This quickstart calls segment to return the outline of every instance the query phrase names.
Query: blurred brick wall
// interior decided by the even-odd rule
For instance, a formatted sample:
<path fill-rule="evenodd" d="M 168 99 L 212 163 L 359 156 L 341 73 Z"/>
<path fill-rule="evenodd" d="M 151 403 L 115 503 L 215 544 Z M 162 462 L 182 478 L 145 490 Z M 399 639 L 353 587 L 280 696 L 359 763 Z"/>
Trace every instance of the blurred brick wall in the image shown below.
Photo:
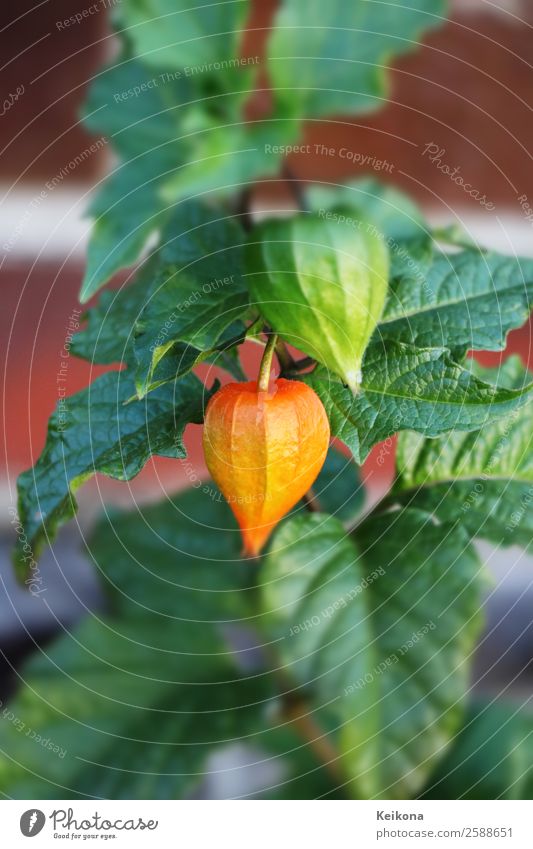
<path fill-rule="evenodd" d="M 60 30 L 57 23 L 89 7 L 89 0 L 54 0 L 45 3 L 32 0 L 7 0 L 0 5 L 0 26 L 2 49 L 2 101 L 23 86 L 24 92 L 2 118 L 2 146 L 7 145 L 0 159 L 0 180 L 10 183 L 18 179 L 37 182 L 50 178 L 87 146 L 88 137 L 79 124 L 79 109 L 87 84 L 103 56 L 111 48 L 105 11 L 87 17 L 79 24 Z M 74 181 L 91 180 L 99 166 L 98 159 L 90 158 L 76 170 Z"/>

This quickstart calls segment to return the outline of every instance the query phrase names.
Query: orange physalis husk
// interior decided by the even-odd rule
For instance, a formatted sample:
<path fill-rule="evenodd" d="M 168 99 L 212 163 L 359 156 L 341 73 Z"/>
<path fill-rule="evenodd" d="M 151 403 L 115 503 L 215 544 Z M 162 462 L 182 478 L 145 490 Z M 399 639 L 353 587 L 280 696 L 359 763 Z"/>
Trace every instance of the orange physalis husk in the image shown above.
<path fill-rule="evenodd" d="M 278 379 L 267 392 L 258 390 L 256 382 L 232 383 L 221 388 L 209 401 L 205 417 L 203 444 L 207 467 L 229 504 L 241 529 L 245 555 L 257 556 L 277 523 L 303 496 L 316 480 L 326 457 L 330 435 L 329 423 L 322 403 L 314 391 L 302 382 Z"/>

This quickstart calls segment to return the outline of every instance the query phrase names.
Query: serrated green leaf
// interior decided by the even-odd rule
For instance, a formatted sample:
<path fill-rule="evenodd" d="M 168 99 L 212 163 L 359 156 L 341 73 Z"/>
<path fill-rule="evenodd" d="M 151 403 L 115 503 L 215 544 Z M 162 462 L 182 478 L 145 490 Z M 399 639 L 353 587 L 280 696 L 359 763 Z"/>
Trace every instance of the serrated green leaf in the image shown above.
<path fill-rule="evenodd" d="M 219 341 L 207 350 L 202 351 L 188 344 L 177 343 L 165 350 L 161 359 L 153 361 L 153 352 L 143 344 L 144 337 L 137 337 L 135 344 L 135 355 L 137 359 L 138 374 L 136 378 L 136 388 L 137 398 L 141 399 L 158 387 L 181 378 L 202 363 L 208 363 L 226 371 L 238 381 L 243 381 L 247 379 L 240 364 L 239 347 L 245 340 L 246 328 L 239 322 L 235 322 L 220 336 Z"/>
<path fill-rule="evenodd" d="M 133 354 L 133 336 L 134 328 L 149 292 L 148 283 L 152 276 L 141 270 L 136 276 L 134 282 L 117 290 L 102 292 L 96 305 L 87 311 L 83 317 L 86 323 L 84 327 L 74 335 L 71 347 L 71 353 L 92 363 L 111 364 L 134 361 Z M 149 259 L 144 268 L 150 263 Z"/>
<path fill-rule="evenodd" d="M 247 252 L 248 283 L 252 300 L 272 328 L 288 342 L 316 359 L 342 378 L 355 391 L 361 379 L 360 371 L 363 354 L 381 314 L 387 291 L 389 265 L 388 252 L 383 239 L 374 226 L 348 218 L 351 211 L 340 207 L 337 211 L 297 215 L 288 220 L 274 219 L 259 225 L 250 236 Z"/>
<path fill-rule="evenodd" d="M 311 209 L 318 212 L 323 209 L 328 210 L 343 206 L 353 209 L 355 217 L 371 222 L 387 239 L 396 242 L 413 239 L 419 239 L 428 235 L 428 227 L 419 208 L 407 195 L 395 188 L 369 177 L 339 185 L 319 184 L 310 186 L 306 192 L 306 199 Z"/>
<path fill-rule="evenodd" d="M 356 545 L 336 519 L 317 514 L 293 518 L 277 532 L 261 575 L 263 623 L 280 654 L 286 673 L 311 701 L 310 718 L 323 729 L 338 752 L 338 766 L 344 769 L 355 798 L 411 798 L 427 779 L 429 772 L 457 729 L 461 713 L 460 705 L 468 678 L 467 662 L 480 627 L 478 573 L 479 562 L 464 532 L 433 524 L 430 516 L 420 511 L 406 511 L 367 521 L 359 528 Z"/>
<path fill-rule="evenodd" d="M 432 235 L 435 241 L 445 245 L 467 249 L 474 249 L 479 251 L 480 247 L 478 241 L 474 238 L 456 221 L 440 227 L 432 228 Z"/>
<path fill-rule="evenodd" d="M 159 246 L 140 268 L 132 283 L 115 292 L 103 293 L 97 305 L 86 313 L 87 326 L 74 336 L 72 352 L 92 362 L 105 363 L 126 362 L 136 368 L 136 387 L 139 398 L 154 389 L 187 373 L 201 361 L 213 361 L 239 379 L 244 379 L 236 354 L 231 348 L 244 340 L 245 327 L 231 317 L 245 314 L 248 300 L 247 291 L 242 276 L 241 246 L 244 236 L 234 220 L 223 216 L 223 211 L 193 202 L 178 205 L 169 217 L 162 231 Z"/>
<path fill-rule="evenodd" d="M 430 265 L 425 257 L 420 261 L 415 257 L 413 266 L 402 269 L 391 279 L 389 296 L 376 333 L 377 337 L 413 344 L 420 347 L 443 346 L 476 350 L 500 350 L 504 349 L 508 332 L 522 325 L 527 319 L 533 305 L 533 260 L 508 257 L 472 249 L 453 254 L 436 251 Z"/>
<path fill-rule="evenodd" d="M 238 224 L 232 218 L 218 218 L 214 211 L 195 204 L 186 204 L 189 214 L 185 212 L 179 218 L 179 229 L 158 252 L 152 266 L 152 277 L 149 295 L 136 327 L 135 351 L 137 392 L 141 398 L 155 384 L 163 380 L 161 374 L 156 375 L 157 368 L 168 353 L 172 355 L 172 367 L 177 366 L 177 372 L 182 373 L 217 348 L 226 346 L 245 331 L 241 321 L 247 311 L 249 300 L 248 291 L 243 275 L 243 246 L 244 236 Z"/>
<path fill-rule="evenodd" d="M 351 114 L 370 111 L 383 104 L 388 92 L 386 68 L 394 57 L 414 49 L 425 32 L 443 23 L 448 4 L 442 0 L 411 0 L 408 6 L 398 0 L 380 4 L 358 0 L 350 4 L 337 0 L 325 3 L 320 0 L 284 0 L 276 16 L 268 50 L 268 68 L 273 81 L 277 107 L 282 113 L 313 118 L 340 113 Z"/>
<path fill-rule="evenodd" d="M 418 434 L 406 433 L 400 436 L 397 451 L 397 477 L 391 497 L 435 512 L 441 521 L 458 521 L 471 535 L 486 538 L 498 544 L 516 544 L 528 547 L 533 541 L 533 410 L 529 405 L 513 410 L 507 418 L 487 424 L 482 428 L 471 433 L 452 433 L 435 440 L 427 440 Z M 500 369 L 485 369 L 480 371 L 486 379 L 502 382 L 518 391 L 530 381 L 531 375 L 524 367 L 518 357 L 513 357 Z"/>
<path fill-rule="evenodd" d="M 72 338 L 71 353 L 93 363 L 108 364 L 123 362 L 139 369 L 140 374 L 145 374 L 136 384 L 137 397 L 143 397 L 158 387 L 182 377 L 202 362 L 210 362 L 227 371 L 238 380 L 246 379 L 239 362 L 238 345 L 245 340 L 246 331 L 240 321 L 230 326 L 220 337 L 216 345 L 206 351 L 199 350 L 190 345 L 177 343 L 152 367 L 152 352 L 148 346 L 143 350 L 143 336 L 135 337 L 136 325 L 142 310 L 150 297 L 150 286 L 154 278 L 152 272 L 153 260 L 148 260 L 136 277 L 134 283 L 116 291 L 102 293 L 97 305 L 86 313 L 87 325 Z M 140 367 L 143 362 L 145 371 Z"/>
<path fill-rule="evenodd" d="M 434 256 L 434 245 L 431 236 L 422 236 L 395 242 L 389 241 L 391 259 L 390 280 L 393 281 L 400 277 L 404 282 L 407 289 L 409 281 L 413 288 L 417 288 L 424 284 L 425 277 L 429 272 Z M 375 334 L 379 338 L 379 324 Z"/>
<path fill-rule="evenodd" d="M 127 363 L 135 363 L 134 350 L 135 327 L 150 297 L 160 261 L 159 257 L 161 249 L 176 231 L 181 232 L 183 210 L 179 208 L 170 217 L 166 227 L 162 233 L 159 247 L 145 260 L 136 272 L 132 282 L 123 285 L 119 290 L 102 292 L 95 306 L 87 310 L 83 317 L 86 324 L 73 338 L 72 353 L 91 362 L 102 364 Z M 189 221 L 187 210 L 184 218 Z"/>
<path fill-rule="evenodd" d="M 363 366 L 363 379 L 360 391 L 355 397 L 349 389 L 321 368 L 301 377 L 318 394 L 324 405 L 329 418 L 332 435 L 344 442 L 351 450 L 357 463 L 362 463 L 374 445 L 403 430 L 413 430 L 431 438 L 453 430 L 473 432 L 489 422 L 499 420 L 528 404 L 533 396 L 533 384 L 523 385 L 519 388 L 498 388 L 479 379 L 469 370 L 453 362 L 445 349 L 421 349 L 393 342 L 373 343 L 367 350 Z"/>
<path fill-rule="evenodd" d="M 53 539 L 59 527 L 74 515 L 76 510 L 75 491 L 89 478 L 98 472 L 120 480 L 129 480 L 139 472 L 150 457 L 154 455 L 177 458 L 186 456 L 182 436 L 188 422 L 201 423 L 206 393 L 202 383 L 191 375 L 176 383 L 157 390 L 144 402 L 124 404 L 134 393 L 134 383 L 128 372 L 108 372 L 82 391 L 61 401 L 50 419 L 45 447 L 35 466 L 21 474 L 18 479 L 19 517 L 31 550 L 31 555 L 25 554 L 21 547 L 15 552 L 19 570 L 26 571 L 25 564 L 38 556 L 45 542 Z"/>

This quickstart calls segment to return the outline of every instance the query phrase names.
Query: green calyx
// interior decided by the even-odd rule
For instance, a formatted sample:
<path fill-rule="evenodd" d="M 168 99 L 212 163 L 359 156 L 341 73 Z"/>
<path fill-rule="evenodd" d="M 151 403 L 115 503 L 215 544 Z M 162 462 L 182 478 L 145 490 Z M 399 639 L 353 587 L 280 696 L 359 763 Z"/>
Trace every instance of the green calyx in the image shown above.
<path fill-rule="evenodd" d="M 248 280 L 252 298 L 268 323 L 285 341 L 314 358 L 340 377 L 355 393 L 360 383 L 363 355 L 383 310 L 388 287 L 389 256 L 386 241 L 380 232 L 370 223 L 354 216 L 354 210 L 339 209 L 301 214 L 289 220 L 283 219 L 266 221 L 253 231 L 248 246 Z"/>

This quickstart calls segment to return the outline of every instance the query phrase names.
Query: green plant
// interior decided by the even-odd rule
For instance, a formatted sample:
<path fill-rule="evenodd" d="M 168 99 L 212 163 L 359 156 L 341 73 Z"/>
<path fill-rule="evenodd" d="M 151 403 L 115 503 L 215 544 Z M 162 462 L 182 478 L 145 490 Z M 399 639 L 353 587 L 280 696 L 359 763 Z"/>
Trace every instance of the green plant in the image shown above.
<path fill-rule="evenodd" d="M 482 370 L 465 356 L 471 350 L 504 350 L 507 333 L 527 321 L 533 289 L 533 263 L 458 244 L 453 232 L 433 233 L 414 204 L 398 192 L 368 179 L 343 187 L 304 187 L 284 171 L 301 207 L 288 218 L 256 223 L 248 208 L 252 183 L 283 170 L 283 153 L 300 138 L 303 121 L 341 113 L 353 115 L 380 106 L 386 94 L 385 61 L 403 52 L 446 14 L 444 0 L 381 3 L 283 0 L 274 19 L 263 64 L 272 84 L 272 111 L 260 120 L 243 120 L 258 83 L 254 63 L 237 61 L 248 4 L 233 2 L 204 6 L 160 0 L 124 0 L 114 12 L 121 52 L 114 63 L 96 74 L 84 112 L 86 127 L 109 138 L 118 160 L 90 207 L 94 222 L 81 298 L 86 302 L 119 270 L 140 260 L 150 238 L 158 241 L 126 286 L 100 294 L 70 352 L 97 364 L 124 366 L 99 377 L 52 416 L 43 454 L 19 479 L 19 516 L 24 544 L 16 551 L 17 570 L 24 580 L 43 546 L 76 511 L 75 492 L 95 472 L 129 481 L 152 456 L 185 458 L 185 426 L 199 423 L 217 384 L 206 386 L 192 371 L 201 362 L 215 363 L 242 381 L 239 346 L 275 335 L 282 377 L 309 385 L 324 404 L 332 435 L 350 450 L 353 460 L 331 447 L 314 494 L 282 522 L 261 560 L 241 560 L 238 534 L 229 508 L 210 485 L 128 514 L 105 516 L 87 545 L 110 602 L 105 617 L 92 617 L 25 666 L 25 685 L 8 710 L 67 753 L 55 759 L 8 721 L 0 729 L 0 789 L 12 797 L 180 798 L 193 792 L 213 751 L 237 739 L 254 746 L 253 762 L 279 760 L 283 772 L 267 795 L 287 797 L 405 798 L 455 792 L 449 770 L 458 770 L 467 789 L 481 778 L 495 752 L 475 743 L 500 723 L 513 730 L 499 740 L 509 784 L 480 783 L 489 792 L 527 793 L 531 782 L 526 716 L 493 719 L 487 706 L 464 718 L 469 662 L 480 632 L 483 577 L 472 539 L 530 545 L 533 528 L 524 506 L 533 487 L 530 374 L 515 358 L 500 369 Z M 387 497 L 365 514 L 358 467 L 378 443 L 386 453 L 399 432 L 395 482 Z M 248 668 L 226 625 L 254 633 L 265 648 Z M 454 739 L 463 723 L 459 744 L 468 753 L 466 774 Z M 525 765 L 519 782 L 511 782 L 515 763 Z M 301 358 L 290 353 L 283 340 L 304 352 Z"/>

